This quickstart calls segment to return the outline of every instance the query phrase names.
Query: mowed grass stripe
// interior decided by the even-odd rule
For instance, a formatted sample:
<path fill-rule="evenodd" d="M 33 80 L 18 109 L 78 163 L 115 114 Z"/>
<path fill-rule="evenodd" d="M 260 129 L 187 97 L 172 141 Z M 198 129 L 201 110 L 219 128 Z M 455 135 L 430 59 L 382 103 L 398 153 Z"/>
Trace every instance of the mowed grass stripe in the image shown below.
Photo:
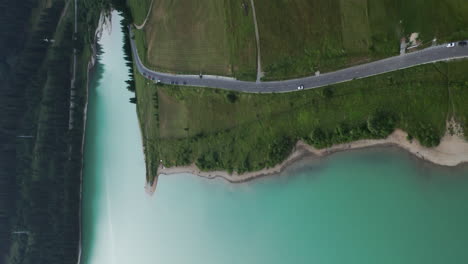
<path fill-rule="evenodd" d="M 371 43 L 370 36 L 371 36 L 370 29 L 370 23 L 368 15 L 367 0 L 340 0 L 340 7 L 342 30 L 342 35 L 343 45 L 346 51 L 350 53 L 366 53 L 369 48 Z"/>
<path fill-rule="evenodd" d="M 415 32 L 419 33 L 419 40 L 427 47 L 435 37 L 441 43 L 448 41 L 464 39 L 468 38 L 468 7 L 466 0 L 307 0 L 273 1 L 265 0 L 255 0 L 257 15 L 257 21 L 259 25 L 263 69 L 266 73 L 265 80 L 289 79 L 296 77 L 312 75 L 316 71 L 327 72 L 347 67 L 372 60 L 376 60 L 398 54 L 401 37 L 408 37 Z"/>
<path fill-rule="evenodd" d="M 148 40 L 147 53 L 148 62 L 153 66 L 172 72 L 190 72 L 195 73 L 200 72 L 212 74 L 227 75 L 231 75 L 229 60 L 229 47 L 227 42 L 225 9 L 224 1 L 214 0 L 162 0 L 153 4 L 153 12 L 151 18 L 145 27 L 146 39 Z"/>
<path fill-rule="evenodd" d="M 249 0 L 211 0 L 205 1 L 197 0 L 193 1 L 185 0 L 155 0 L 149 18 L 143 30 L 135 30 L 136 39 L 138 50 L 142 60 L 148 67 L 158 71 L 178 73 L 199 73 L 232 76 L 244 80 L 255 80 L 256 74 L 256 44 L 252 11 Z M 129 4 L 136 21 L 139 21 L 144 9 L 136 0 L 128 0 Z"/>
<path fill-rule="evenodd" d="M 129 6 L 133 16 L 134 22 L 135 24 L 140 25 L 143 23 L 148 14 L 148 11 L 150 7 L 152 1 L 158 1 L 156 0 L 127 0 L 127 2 Z"/>

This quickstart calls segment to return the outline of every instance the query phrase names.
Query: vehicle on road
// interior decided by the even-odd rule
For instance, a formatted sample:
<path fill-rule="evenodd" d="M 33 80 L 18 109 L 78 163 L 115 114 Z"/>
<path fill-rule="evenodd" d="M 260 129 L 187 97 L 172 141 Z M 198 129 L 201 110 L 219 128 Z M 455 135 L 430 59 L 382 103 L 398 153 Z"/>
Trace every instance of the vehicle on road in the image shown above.
<path fill-rule="evenodd" d="M 171 81 L 171 84 L 175 84 L 175 82 L 173 81 Z"/>
<path fill-rule="evenodd" d="M 457 43 L 459 44 L 458 45 L 462 46 L 466 46 L 468 43 L 467 41 L 461 41 Z"/>
<path fill-rule="evenodd" d="M 186 85 L 188 83 L 185 81 L 183 81 L 183 84 Z"/>
<path fill-rule="evenodd" d="M 456 44 L 454 42 L 447 44 L 447 46 L 445 47 L 449 48 L 454 47 Z"/>
<path fill-rule="evenodd" d="M 406 54 L 405 59 L 401 59 L 401 56 L 395 56 L 384 59 L 345 68 L 338 71 L 330 72 L 326 75 L 303 77 L 303 78 L 275 81 L 256 82 L 244 80 L 237 80 L 234 78 L 219 78 L 215 82 L 213 77 L 203 78 L 203 74 L 200 72 L 192 77 L 188 77 L 177 75 L 173 76 L 182 82 L 188 80 L 191 85 L 203 87 L 218 88 L 222 88 L 228 90 L 252 93 L 263 93 L 290 92 L 305 89 L 305 84 L 310 89 L 321 87 L 334 84 L 386 73 L 409 67 L 435 62 L 442 61 L 453 58 L 468 58 L 468 40 L 458 40 L 450 43 L 446 43 L 429 48 L 423 49 L 418 52 L 410 53 Z M 148 74 L 156 76 L 165 76 L 159 72 L 153 71 L 145 68 L 140 59 L 136 59 L 137 70 L 141 74 Z M 135 58 L 139 58 L 135 42 L 131 39 L 132 53 Z M 163 82 L 168 84 L 172 81 L 168 77 L 164 77 Z M 196 79 L 197 75 L 200 81 L 192 82 L 191 80 Z M 467 46 L 463 46 L 465 41 Z"/>

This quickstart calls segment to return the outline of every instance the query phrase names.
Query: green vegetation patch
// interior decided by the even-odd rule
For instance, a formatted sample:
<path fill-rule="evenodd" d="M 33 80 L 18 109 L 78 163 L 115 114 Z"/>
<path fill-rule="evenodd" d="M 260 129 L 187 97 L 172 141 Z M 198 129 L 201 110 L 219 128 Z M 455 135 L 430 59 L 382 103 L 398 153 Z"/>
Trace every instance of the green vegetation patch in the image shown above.
<path fill-rule="evenodd" d="M 134 23 L 138 25 L 142 24 L 146 18 L 151 5 L 151 2 L 157 0 L 126 0 L 131 11 L 134 19 Z"/>
<path fill-rule="evenodd" d="M 137 109 L 142 137 L 146 162 L 147 176 L 147 180 L 153 179 L 152 177 L 156 175 L 157 169 L 159 165 L 159 155 L 157 146 L 159 142 L 159 129 L 154 129 L 159 127 L 159 111 L 158 107 L 159 103 L 157 90 L 155 84 L 145 79 L 140 74 L 135 74 Z"/>
<path fill-rule="evenodd" d="M 342 29 L 340 9 L 340 2 L 336 0 L 306 0 L 284 1 L 254 0 L 260 37 L 261 57 L 263 65 L 262 69 L 266 74 L 265 79 L 283 79 L 295 76 L 306 75 L 319 69 L 323 71 L 327 68 L 339 67 L 344 65 L 344 56 L 343 43 L 341 35 Z"/>
<path fill-rule="evenodd" d="M 462 127 L 464 132 L 465 138 L 468 138 L 468 81 L 467 75 L 468 69 L 466 61 L 456 61 L 448 65 L 448 71 L 450 83 L 449 88 L 450 95 L 452 99 L 452 105 L 450 106 L 453 110 L 455 119 Z"/>
<path fill-rule="evenodd" d="M 246 80 L 256 80 L 256 74 L 257 64 L 255 30 L 253 20 L 253 12 L 249 0 L 224 0 L 225 2 L 226 22 L 227 20 L 226 29 L 230 54 L 230 66 L 232 75 L 239 79 Z"/>
<path fill-rule="evenodd" d="M 468 61 L 431 64 L 322 88 L 296 92 L 276 94 L 262 94 L 240 93 L 216 89 L 153 85 L 149 90 L 157 89 L 158 105 L 158 126 L 151 127 L 160 134 L 153 142 L 165 166 L 185 165 L 194 162 L 203 170 L 225 169 L 240 172 L 251 171 L 273 166 L 284 160 L 291 151 L 296 141 L 301 139 L 319 148 L 366 138 L 385 138 L 396 128 L 401 128 L 428 147 L 437 145 L 445 130 L 447 116 L 453 114 L 452 105 L 456 105 L 454 115 L 460 120 L 465 120 L 468 116 L 467 107 L 462 103 L 468 100 L 468 75 L 462 74 L 468 70 Z"/>
<path fill-rule="evenodd" d="M 203 1 L 172 1 L 164 0 L 154 3 L 151 18 L 147 23 L 144 30 L 145 30 L 147 42 L 147 57 L 150 65 L 172 72 L 203 72 L 224 75 L 231 75 L 231 71 L 229 65 L 229 49 L 225 27 L 225 8 L 224 1 L 215 0 Z"/>
<path fill-rule="evenodd" d="M 343 46 L 345 50 L 354 53 L 368 52 L 371 42 L 371 30 L 370 26 L 367 6 L 368 0 L 340 0 L 341 22 Z"/>
<path fill-rule="evenodd" d="M 142 31 L 136 30 L 136 40 L 141 58 L 148 67 L 162 71 L 178 73 L 199 73 L 232 76 L 242 79 L 254 80 L 256 75 L 256 46 L 252 13 L 249 1 L 229 0 L 218 0 L 200 1 L 187 0 L 181 1 L 164 0 L 153 3 L 150 17 Z M 141 12 L 136 10 L 138 5 L 137 0 L 128 2 L 134 16 L 139 17 Z"/>
<path fill-rule="evenodd" d="M 255 0 L 260 37 L 261 53 L 266 80 L 279 79 L 286 79 L 294 77 L 309 75 L 317 71 L 326 72 L 373 60 L 398 54 L 402 37 L 410 38 L 411 33 L 417 32 L 422 46 L 430 45 L 433 39 L 437 38 L 439 42 L 468 38 L 468 21 L 466 0 L 449 0 L 445 1 L 433 0 L 374 0 L 370 1 L 362 0 L 303 0 L 281 1 Z"/>

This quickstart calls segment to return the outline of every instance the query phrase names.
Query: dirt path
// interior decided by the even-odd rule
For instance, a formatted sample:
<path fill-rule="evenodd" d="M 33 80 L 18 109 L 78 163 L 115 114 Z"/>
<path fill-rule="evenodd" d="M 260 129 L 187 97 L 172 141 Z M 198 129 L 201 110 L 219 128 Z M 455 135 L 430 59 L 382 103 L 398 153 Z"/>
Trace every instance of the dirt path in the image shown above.
<path fill-rule="evenodd" d="M 260 43 L 258 26 L 256 17 L 256 13 L 254 4 L 254 0 L 250 0 L 251 3 L 253 16 L 255 29 L 256 38 L 257 48 L 257 82 L 261 82 L 260 81 L 264 74 L 261 67 L 261 54 Z"/>
<path fill-rule="evenodd" d="M 143 28 L 145 25 L 149 17 L 152 10 L 152 6 L 154 2 L 154 0 L 152 0 L 152 1 L 149 8 L 148 12 L 145 19 L 141 25 L 138 25 L 134 24 L 135 28 L 139 30 L 143 29 Z"/>

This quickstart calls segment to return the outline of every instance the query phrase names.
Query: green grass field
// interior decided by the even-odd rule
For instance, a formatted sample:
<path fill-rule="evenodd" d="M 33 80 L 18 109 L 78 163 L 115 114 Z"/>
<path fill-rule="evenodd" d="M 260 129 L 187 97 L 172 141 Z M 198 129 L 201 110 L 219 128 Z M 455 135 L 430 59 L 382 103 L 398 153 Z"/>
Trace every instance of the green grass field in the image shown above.
<path fill-rule="evenodd" d="M 366 127 L 368 120 L 381 110 L 387 113 L 395 120 L 394 126 L 404 130 L 427 145 L 435 145 L 445 131 L 447 117 L 454 116 L 468 130 L 468 74 L 468 60 L 454 62 L 431 64 L 322 88 L 283 94 L 256 94 L 238 93 L 215 89 L 149 85 L 146 89 L 152 93 L 157 89 L 157 104 L 149 95 L 139 98 L 139 108 L 150 108 L 158 112 L 151 115 L 153 126 L 142 125 L 150 131 L 157 131 L 148 142 L 154 142 L 153 149 L 157 149 L 158 159 L 163 159 L 166 166 L 182 165 L 194 162 L 206 169 L 224 169 L 243 172 L 273 166 L 284 159 L 290 152 L 296 140 L 302 139 L 319 147 L 323 147 L 335 143 L 346 142 L 363 138 L 379 138 L 385 135 L 370 134 Z M 325 136 L 325 141 L 321 142 L 314 141 L 316 129 L 320 129 Z"/>
<path fill-rule="evenodd" d="M 250 1 L 246 0 L 225 0 L 225 9 L 227 21 L 226 28 L 230 53 L 230 66 L 232 75 L 239 79 L 248 80 L 256 80 L 256 71 L 257 67 L 256 54 L 256 47 L 255 32 L 253 20 L 252 10 L 250 6 Z M 241 6 L 245 3 L 245 9 Z"/>
<path fill-rule="evenodd" d="M 465 133 L 465 136 L 468 140 L 468 84 L 467 75 L 468 69 L 463 61 L 455 62 L 449 64 L 448 70 L 450 82 L 450 89 L 453 106 L 452 104 L 455 119 L 461 124 Z"/>
<path fill-rule="evenodd" d="M 465 0 L 297 0 L 285 1 L 255 0 L 260 37 L 262 69 L 265 73 L 264 80 L 278 80 L 310 75 L 317 71 L 326 72 L 399 54 L 400 41 L 402 37 L 410 38 L 411 33 L 417 32 L 423 47 L 430 45 L 435 37 L 439 43 L 451 40 L 458 40 L 468 38 L 468 7 Z M 256 44 L 252 12 L 249 1 L 245 0 L 178 0 L 161 0 L 153 5 L 149 21 L 137 41 L 147 65 L 156 70 L 178 73 L 202 73 L 232 76 L 246 80 L 255 80 L 256 72 Z M 151 1 L 127 0 L 136 21 L 143 21 Z"/>
<path fill-rule="evenodd" d="M 149 64 L 170 72 L 190 72 L 194 73 L 203 72 L 226 75 L 231 75 L 231 71 L 229 67 L 229 49 L 225 27 L 225 10 L 224 2 L 219 0 L 199 1 L 169 1 L 158 1 L 154 4 L 151 18 L 147 23 L 144 30 L 147 41 L 147 56 Z"/>
<path fill-rule="evenodd" d="M 159 163 L 159 155 L 158 151 L 159 139 L 159 129 L 154 129 L 159 127 L 158 118 L 159 113 L 158 108 L 158 94 L 154 84 L 149 82 L 140 75 L 135 73 L 137 105 L 137 110 L 140 126 L 145 155 L 147 174 L 147 179 L 152 182 L 153 178 L 156 174 Z"/>
<path fill-rule="evenodd" d="M 148 13 L 148 11 L 151 5 L 152 0 L 127 0 L 127 3 L 131 10 L 135 24 L 140 25 L 143 23 Z"/>
<path fill-rule="evenodd" d="M 142 53 L 147 66 L 157 70 L 178 73 L 198 73 L 234 76 L 244 79 L 255 79 L 256 69 L 256 47 L 252 14 L 249 6 L 246 10 L 242 8 L 241 1 L 233 0 L 211 0 L 207 1 L 193 0 L 174 1 L 170 0 L 156 1 L 152 7 L 152 13 L 143 30 L 136 40 L 143 49 Z M 140 17 L 139 13 L 143 11 L 136 11 L 138 4 L 134 1 L 128 1 L 134 16 Z"/>
<path fill-rule="evenodd" d="M 284 79 L 301 76 L 308 75 L 318 70 L 322 72 L 330 71 L 356 64 L 398 54 L 400 37 L 407 37 L 414 32 L 420 33 L 420 40 L 424 43 L 430 42 L 433 38 L 437 38 L 440 42 L 448 40 L 459 40 L 468 37 L 468 6 L 464 0 L 397 0 L 393 1 L 385 0 L 305 0 L 283 1 L 255 0 L 259 27 L 263 69 L 266 73 L 265 79 Z"/>

